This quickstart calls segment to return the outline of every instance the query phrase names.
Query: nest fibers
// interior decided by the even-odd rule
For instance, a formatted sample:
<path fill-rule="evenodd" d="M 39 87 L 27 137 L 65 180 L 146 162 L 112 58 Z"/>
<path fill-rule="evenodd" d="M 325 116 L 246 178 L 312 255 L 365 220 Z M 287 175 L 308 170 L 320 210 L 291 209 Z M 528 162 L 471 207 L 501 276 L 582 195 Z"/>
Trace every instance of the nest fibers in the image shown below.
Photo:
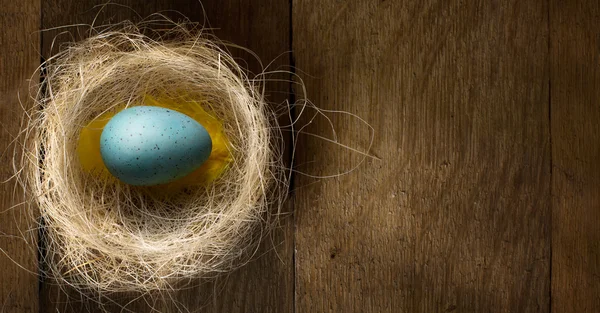
<path fill-rule="evenodd" d="M 127 24 L 68 46 L 46 63 L 45 79 L 36 98 L 37 108 L 28 114 L 28 123 L 25 128 L 26 148 L 22 178 L 39 207 L 44 224 L 46 275 L 76 287 L 104 292 L 139 291 L 174 288 L 178 282 L 197 277 L 210 277 L 239 265 L 251 256 L 260 237 L 281 206 L 287 186 L 281 155 L 281 142 L 275 115 L 267 106 L 260 92 L 227 52 L 205 35 L 194 34 L 178 25 L 157 38 L 174 38 L 153 40 L 138 27 Z M 149 95 L 176 98 L 182 95 L 191 99 L 201 99 L 212 113 L 223 122 L 223 129 L 230 142 L 232 161 L 223 175 L 209 185 L 198 188 L 186 188 L 174 195 L 164 196 L 150 188 L 136 187 L 96 177 L 82 170 L 76 154 L 79 132 L 90 120 L 120 105 L 133 105 Z"/>

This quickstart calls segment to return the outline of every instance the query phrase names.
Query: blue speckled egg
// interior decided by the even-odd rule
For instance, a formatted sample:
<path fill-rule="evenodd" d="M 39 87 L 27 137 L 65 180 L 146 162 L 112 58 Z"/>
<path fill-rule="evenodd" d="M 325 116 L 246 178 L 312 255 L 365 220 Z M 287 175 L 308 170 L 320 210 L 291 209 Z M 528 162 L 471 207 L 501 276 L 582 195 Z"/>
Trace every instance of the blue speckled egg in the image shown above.
<path fill-rule="evenodd" d="M 100 150 L 103 161 L 110 173 L 122 181 L 131 185 L 146 186 L 167 183 L 178 179 L 192 172 L 209 158 L 212 148 L 212 141 L 206 129 L 200 124 L 188 116 L 173 110 L 151 106 L 137 106 L 123 110 L 117 114 L 107 123 L 102 132 L 100 142 Z"/>

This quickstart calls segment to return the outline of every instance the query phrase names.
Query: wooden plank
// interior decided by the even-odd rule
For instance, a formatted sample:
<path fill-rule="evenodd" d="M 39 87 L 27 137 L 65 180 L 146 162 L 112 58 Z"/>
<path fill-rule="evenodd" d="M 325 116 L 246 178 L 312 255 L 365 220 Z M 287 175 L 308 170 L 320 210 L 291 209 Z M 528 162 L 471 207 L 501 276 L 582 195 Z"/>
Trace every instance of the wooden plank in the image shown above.
<path fill-rule="evenodd" d="M 322 108 L 348 111 L 364 118 L 373 126 L 376 134 L 371 152 L 383 160 L 369 159 L 351 174 L 313 184 L 314 180 L 299 175 L 296 184 L 296 312 L 550 312 L 550 206 L 551 152 L 549 139 L 548 10 L 547 1 L 431 1 L 359 1 L 305 0 L 293 2 L 293 43 L 298 68 L 309 74 L 302 74 L 310 99 Z M 352 168 L 361 159 L 357 155 L 309 136 L 302 136 L 298 144 L 297 164 L 306 163 L 298 170 L 317 175 L 327 175 Z M 340 114 L 330 114 L 340 142 L 361 148 L 367 148 L 368 130 Z M 330 125 L 323 119 L 312 123 L 306 131 L 330 137 Z"/>
<path fill-rule="evenodd" d="M 552 312 L 571 313 L 600 312 L 600 87 L 600 64 L 598 56 L 600 52 L 600 30 L 597 25 L 600 12 L 600 3 L 594 0 L 573 2 L 552 0 L 550 9 L 551 33 L 551 120 L 553 172 L 552 187 L 553 226 L 552 237 Z"/>
<path fill-rule="evenodd" d="M 147 312 L 152 308 L 159 312 L 290 312 L 293 308 L 293 235 L 291 219 L 284 219 L 280 228 L 269 241 L 267 239 L 257 254 L 262 256 L 257 260 L 227 276 L 199 287 L 169 295 L 163 295 L 163 299 L 148 303 L 148 297 L 128 303 L 131 297 L 116 296 L 112 298 L 116 303 L 100 307 L 91 300 L 78 300 L 76 295 L 67 300 L 67 294 L 47 284 L 44 290 L 44 298 L 42 302 L 42 312 L 100 312 L 104 310 L 111 312 L 120 312 L 121 306 L 134 312 Z M 202 1 L 202 5 L 196 0 L 180 1 L 158 0 L 154 1 L 138 0 L 112 1 L 113 5 L 106 6 L 95 23 L 116 22 L 126 19 L 136 20 L 137 14 L 144 16 L 158 11 L 169 10 L 178 10 L 194 21 L 204 22 L 203 8 L 216 35 L 222 39 L 252 49 L 266 64 L 289 50 L 289 2 L 283 0 L 239 1 L 234 0 L 218 1 Z M 43 0 L 43 27 L 47 28 L 76 23 L 91 23 L 97 11 L 92 7 L 107 1 Z M 269 82 L 266 86 L 268 100 L 275 102 L 281 102 L 289 96 L 289 84 L 284 82 Z M 258 64 L 248 53 L 233 51 L 240 61 L 247 64 L 251 72 L 258 73 L 262 70 Z M 51 41 L 57 32 L 47 32 L 43 38 L 44 52 L 48 54 Z M 288 63 L 289 58 L 284 56 L 273 63 L 274 68 Z M 59 37 L 59 41 L 69 40 L 69 36 Z M 176 17 L 175 13 L 167 11 L 166 15 Z M 84 34 L 86 29 L 80 28 Z"/>
<path fill-rule="evenodd" d="M 23 106 L 27 109 L 31 104 L 28 98 L 28 86 L 30 77 L 36 84 L 38 79 L 34 73 L 39 63 L 38 51 L 39 47 L 40 1 L 35 0 L 26 2 L 14 1 L 0 1 L 0 80 L 0 146 L 2 150 L 0 154 L 0 181 L 5 182 L 0 184 L 0 312 L 38 312 L 38 280 L 36 275 L 37 269 L 37 237 L 36 224 L 28 210 L 34 210 L 30 206 L 22 204 L 25 198 L 14 180 L 8 180 L 13 174 L 12 165 L 14 140 L 19 133 L 21 121 L 15 117 L 23 115 Z"/>

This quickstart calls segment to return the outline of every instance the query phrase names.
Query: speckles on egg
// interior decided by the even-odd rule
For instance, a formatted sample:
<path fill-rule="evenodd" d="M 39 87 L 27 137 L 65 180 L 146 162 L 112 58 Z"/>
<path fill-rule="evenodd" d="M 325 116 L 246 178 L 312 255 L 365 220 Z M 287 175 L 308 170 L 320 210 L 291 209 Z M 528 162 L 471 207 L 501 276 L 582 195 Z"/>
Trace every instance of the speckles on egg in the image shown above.
<path fill-rule="evenodd" d="M 212 148 L 212 140 L 204 127 L 186 115 L 169 109 L 149 106 L 139 106 L 126 109 L 120 112 L 111 119 L 105 127 L 101 136 L 101 150 L 102 158 L 109 171 L 123 182 L 134 185 L 153 185 L 167 183 L 182 177 L 192 172 L 209 158 Z"/>

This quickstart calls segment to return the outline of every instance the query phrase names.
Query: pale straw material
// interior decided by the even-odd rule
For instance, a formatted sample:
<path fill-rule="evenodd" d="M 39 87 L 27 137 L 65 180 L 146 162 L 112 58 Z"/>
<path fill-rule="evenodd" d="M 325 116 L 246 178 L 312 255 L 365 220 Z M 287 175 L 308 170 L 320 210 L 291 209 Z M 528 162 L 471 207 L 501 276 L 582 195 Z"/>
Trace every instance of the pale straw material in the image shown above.
<path fill-rule="evenodd" d="M 241 265 L 252 256 L 259 240 L 267 231 L 281 207 L 288 184 L 282 160 L 282 143 L 275 115 L 266 104 L 259 89 L 215 39 L 183 25 L 172 25 L 165 31 L 155 32 L 130 23 L 126 23 L 106 29 L 87 39 L 61 48 L 61 52 L 45 63 L 45 77 L 37 95 L 35 108 L 27 113 L 27 124 L 23 133 L 26 146 L 19 177 L 40 211 L 44 229 L 44 274 L 82 290 L 91 290 L 100 292 L 147 291 L 178 288 L 179 284 L 199 277 L 211 277 Z M 93 118 L 120 105 L 135 105 L 146 95 L 179 97 L 183 94 L 188 98 L 204 100 L 208 109 L 224 122 L 225 132 L 230 138 L 233 163 L 222 177 L 208 187 L 190 188 L 174 196 L 161 195 L 148 189 L 99 178 L 82 170 L 76 151 L 79 132 Z"/>

